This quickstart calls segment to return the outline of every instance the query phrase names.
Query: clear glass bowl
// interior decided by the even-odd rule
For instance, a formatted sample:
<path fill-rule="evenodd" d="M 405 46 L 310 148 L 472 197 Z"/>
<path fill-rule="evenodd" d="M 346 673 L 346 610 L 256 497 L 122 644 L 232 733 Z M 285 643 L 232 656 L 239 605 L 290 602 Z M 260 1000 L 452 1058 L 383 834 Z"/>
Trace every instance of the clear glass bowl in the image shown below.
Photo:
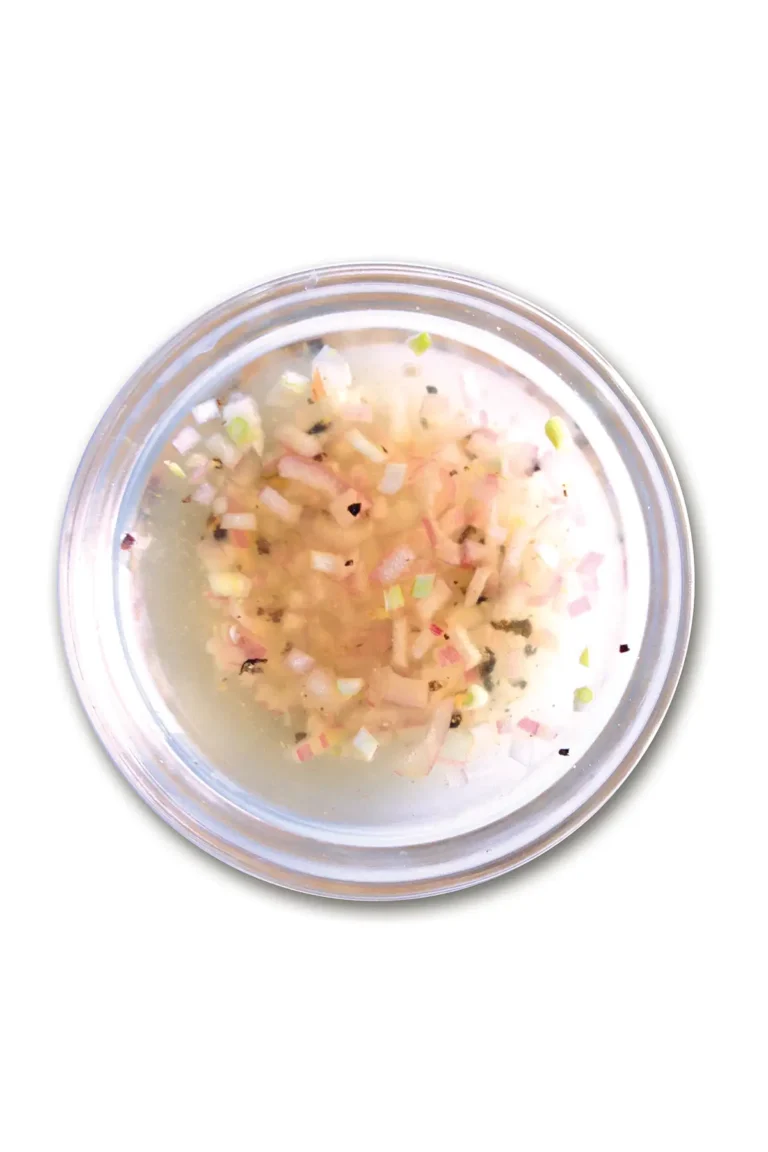
<path fill-rule="evenodd" d="M 551 315 L 500 287 L 440 269 L 384 264 L 326 267 L 274 280 L 228 301 L 190 325 L 146 362 L 117 396 L 91 439 L 72 486 L 63 524 L 59 576 L 60 613 L 67 657 L 84 708 L 113 761 L 145 801 L 173 827 L 206 851 L 249 874 L 296 890 L 351 899 L 402 899 L 455 890 L 501 874 L 546 851 L 587 820 L 622 783 L 648 746 L 669 705 L 682 669 L 690 632 L 693 601 L 693 560 L 689 525 L 678 481 L 658 434 L 624 380 L 587 342 Z M 164 444 L 193 404 L 222 390 L 247 365 L 276 363 L 296 344 L 334 332 L 372 329 L 404 334 L 423 329 L 521 376 L 579 426 L 620 521 L 629 576 L 627 616 L 635 643 L 591 744 L 553 773 L 532 772 L 524 787 L 499 787 L 497 777 L 463 790 L 376 774 L 375 763 L 330 775 L 285 764 L 267 735 L 226 719 L 233 703 L 218 699 L 202 676 L 198 634 L 174 618 L 178 576 L 164 582 L 161 548 L 127 559 L 118 546 L 122 536 L 151 511 L 150 472 Z"/>

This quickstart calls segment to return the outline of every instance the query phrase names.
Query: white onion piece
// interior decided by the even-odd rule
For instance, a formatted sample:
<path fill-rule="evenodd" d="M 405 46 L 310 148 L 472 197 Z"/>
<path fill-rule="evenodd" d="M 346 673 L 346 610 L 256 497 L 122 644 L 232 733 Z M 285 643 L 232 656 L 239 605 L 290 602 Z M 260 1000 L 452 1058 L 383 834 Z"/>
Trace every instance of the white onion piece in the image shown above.
<path fill-rule="evenodd" d="M 313 667 L 315 663 L 315 659 L 305 652 L 297 648 L 291 648 L 285 656 L 284 661 L 287 667 L 292 671 L 298 674 L 303 674 L 310 671 Z"/>
<path fill-rule="evenodd" d="M 442 744 L 449 730 L 453 707 L 452 700 L 446 699 L 438 705 L 424 740 L 413 752 L 406 754 L 395 771 L 400 775 L 412 778 L 422 777 L 428 775 L 439 755 Z"/>
<path fill-rule="evenodd" d="M 472 642 L 465 628 L 458 626 L 452 626 L 451 635 L 454 642 L 461 655 L 465 668 L 470 669 L 480 663 L 482 659 L 482 654 Z"/>
<path fill-rule="evenodd" d="M 301 430 L 294 425 L 280 425 L 275 431 L 275 436 L 278 441 L 303 457 L 311 458 L 320 451 L 320 446 L 316 437 Z"/>
<path fill-rule="evenodd" d="M 187 454 L 201 439 L 200 433 L 194 428 L 188 426 L 181 429 L 177 435 L 172 441 L 173 446 L 179 454 L 183 456 Z"/>
<path fill-rule="evenodd" d="M 227 513 L 223 515 L 221 522 L 221 527 L 228 530 L 255 530 L 257 526 L 257 519 L 255 514 L 251 512 L 245 513 Z"/>
<path fill-rule="evenodd" d="M 492 571 L 491 567 L 478 567 L 475 570 L 466 591 L 465 602 L 465 607 L 474 607 L 477 603 L 490 576 Z"/>
<path fill-rule="evenodd" d="M 305 687 L 307 691 L 316 696 L 325 698 L 331 694 L 334 686 L 331 676 L 324 669 L 316 668 L 311 671 L 308 676 L 305 683 Z"/>
<path fill-rule="evenodd" d="M 390 462 L 386 465 L 383 476 L 376 490 L 385 495 L 394 495 L 401 489 L 405 481 L 408 468 L 407 464 L 403 463 Z"/>
<path fill-rule="evenodd" d="M 535 543 L 535 554 L 551 569 L 557 569 L 560 563 L 560 554 L 557 548 L 547 542 L 542 541 Z"/>
<path fill-rule="evenodd" d="M 414 660 L 421 660 L 435 643 L 438 637 L 428 628 L 424 628 L 418 635 L 414 641 L 411 648 L 411 655 Z"/>
<path fill-rule="evenodd" d="M 219 496 L 214 499 L 212 506 L 212 510 L 215 514 L 220 516 L 226 513 L 228 505 L 227 497 Z"/>
<path fill-rule="evenodd" d="M 352 428 L 346 434 L 346 440 L 354 449 L 374 463 L 383 463 L 386 458 L 385 454 L 379 447 L 374 444 L 362 433 L 358 429 Z"/>
<path fill-rule="evenodd" d="M 200 425 L 210 422 L 219 417 L 220 413 L 219 407 L 215 399 L 209 399 L 192 408 L 192 414 L 196 422 Z"/>
<path fill-rule="evenodd" d="M 396 666 L 404 668 L 408 663 L 407 643 L 408 639 L 408 626 L 406 618 L 403 616 L 393 619 L 393 648 L 392 663 Z"/>
<path fill-rule="evenodd" d="M 197 488 L 192 494 L 192 499 L 198 503 L 205 506 L 211 505 L 216 496 L 216 490 L 210 483 L 204 483 Z"/>
<path fill-rule="evenodd" d="M 350 698 L 360 692 L 364 686 L 365 681 L 361 678 L 341 678 L 336 681 L 337 689 L 340 695 L 346 698 Z"/>
<path fill-rule="evenodd" d="M 351 742 L 356 751 L 367 761 L 371 761 L 378 747 L 378 741 L 364 728 L 360 728 Z"/>
<path fill-rule="evenodd" d="M 234 468 L 238 463 L 243 455 L 222 433 L 217 433 L 206 439 L 206 446 L 212 454 L 212 456 L 221 460 L 222 464 L 228 468 Z"/>
<path fill-rule="evenodd" d="M 326 553 L 312 550 L 310 554 L 310 565 L 313 570 L 331 575 L 338 575 L 345 564 L 340 556 L 330 553 Z"/>
<path fill-rule="evenodd" d="M 468 779 L 466 771 L 461 767 L 450 766 L 446 770 L 446 784 L 450 787 L 460 787 L 467 785 Z"/>

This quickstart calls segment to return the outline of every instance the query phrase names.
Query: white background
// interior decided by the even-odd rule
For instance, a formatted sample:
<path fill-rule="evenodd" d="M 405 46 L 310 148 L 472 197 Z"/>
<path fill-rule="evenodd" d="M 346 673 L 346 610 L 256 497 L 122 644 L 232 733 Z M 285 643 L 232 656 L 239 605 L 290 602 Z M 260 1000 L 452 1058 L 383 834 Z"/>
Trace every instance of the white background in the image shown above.
<path fill-rule="evenodd" d="M 146 1149 L 563 1149 L 755 1149 L 765 1146 L 765 1030 L 766 594 L 766 295 L 765 64 L 756 3 L 309 4 L 85 3 L 15 5 L 3 28 L 2 313 L 6 490 L 3 541 L 4 662 L 2 1044 L 8 1048 L 0 1136 L 10 1152 L 75 1146 L 80 1152 Z M 87 437 L 116 390 L 151 350 L 204 309 L 272 274 L 340 258 L 399 258 L 448 264 L 504 283 L 540 302 L 588 335 L 628 376 L 658 422 L 681 473 L 695 528 L 699 583 L 696 628 L 683 685 L 655 746 L 618 797 L 566 845 L 514 875 L 466 893 L 406 906 L 356 907 L 286 894 L 240 876 L 190 847 L 145 809 L 102 755 L 73 697 L 59 652 L 53 590 L 55 538 L 68 486 Z"/>

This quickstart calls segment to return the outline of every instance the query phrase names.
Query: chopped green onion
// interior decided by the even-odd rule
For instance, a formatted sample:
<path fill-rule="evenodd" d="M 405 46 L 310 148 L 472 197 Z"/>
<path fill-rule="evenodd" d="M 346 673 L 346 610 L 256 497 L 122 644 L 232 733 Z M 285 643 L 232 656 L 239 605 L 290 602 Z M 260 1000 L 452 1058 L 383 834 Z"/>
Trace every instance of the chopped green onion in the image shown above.
<path fill-rule="evenodd" d="M 476 684 L 470 686 L 465 693 L 460 694 L 455 697 L 455 704 L 457 708 L 464 710 L 475 710 L 483 707 L 488 703 L 489 697 L 488 691 L 481 684 Z"/>
<path fill-rule="evenodd" d="M 575 702 L 586 705 L 592 702 L 594 695 L 591 688 L 584 686 L 575 690 L 574 695 Z"/>
<path fill-rule="evenodd" d="M 170 472 L 175 476 L 181 479 L 186 479 L 185 472 L 176 462 L 165 460 L 164 463 Z"/>
<path fill-rule="evenodd" d="M 589 649 L 585 648 L 582 652 L 580 656 L 579 663 L 585 667 L 589 667 L 590 663 L 589 658 Z"/>
<path fill-rule="evenodd" d="M 435 574 L 418 575 L 414 580 L 412 590 L 412 596 L 416 599 L 422 599 L 427 597 L 433 590 L 436 578 Z"/>
<path fill-rule="evenodd" d="M 432 341 L 431 337 L 427 332 L 422 332 L 408 339 L 408 345 L 415 354 L 419 356 L 426 352 L 431 347 Z"/>
<path fill-rule="evenodd" d="M 400 586 L 396 584 L 384 590 L 384 603 L 385 609 L 389 612 L 393 612 L 404 606 L 404 598 L 402 590 Z"/>
<path fill-rule="evenodd" d="M 243 447 L 253 438 L 251 427 L 246 419 L 241 416 L 235 416 L 226 426 L 227 433 L 232 441 L 239 447 Z"/>
<path fill-rule="evenodd" d="M 556 449 L 560 449 L 565 442 L 567 433 L 563 423 L 558 417 L 551 417 L 545 424 L 545 432 L 548 438 Z"/>

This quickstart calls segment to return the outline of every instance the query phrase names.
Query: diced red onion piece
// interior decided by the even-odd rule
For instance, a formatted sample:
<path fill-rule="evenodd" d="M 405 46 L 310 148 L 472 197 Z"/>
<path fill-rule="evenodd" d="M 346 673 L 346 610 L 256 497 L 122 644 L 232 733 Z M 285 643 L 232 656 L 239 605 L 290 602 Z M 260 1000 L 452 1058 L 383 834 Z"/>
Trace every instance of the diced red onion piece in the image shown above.
<path fill-rule="evenodd" d="M 486 564 L 489 558 L 488 548 L 488 544 L 481 544 L 476 540 L 465 540 L 461 547 L 461 557 L 459 562 L 466 568 L 475 568 L 482 564 Z"/>
<path fill-rule="evenodd" d="M 428 705 L 429 697 L 429 688 L 426 680 L 402 677 L 389 668 L 385 668 L 380 678 L 380 687 L 383 700 L 409 708 L 423 708 Z"/>
<path fill-rule="evenodd" d="M 568 604 L 567 608 L 568 614 L 572 617 L 576 617 L 591 610 L 591 603 L 588 597 L 584 596 Z"/>
<path fill-rule="evenodd" d="M 284 498 L 281 494 L 271 487 L 266 487 L 258 494 L 261 505 L 271 511 L 286 523 L 296 523 L 301 515 L 301 507 L 293 504 Z"/>
<path fill-rule="evenodd" d="M 362 403 L 348 403 L 341 406 L 340 414 L 344 420 L 356 423 L 371 423 L 373 420 L 373 410 L 370 404 Z"/>
<path fill-rule="evenodd" d="M 446 645 L 438 650 L 437 655 L 438 663 L 443 667 L 457 664 L 462 662 L 462 657 L 456 648 L 452 645 Z"/>
<path fill-rule="evenodd" d="M 400 578 L 415 558 L 415 554 L 410 547 L 403 545 L 396 548 L 383 559 L 371 574 L 371 579 L 384 585 L 392 584 Z"/>
<path fill-rule="evenodd" d="M 518 722 L 517 727 L 524 731 L 532 736 L 538 735 L 540 724 L 529 717 L 524 717 Z"/>
<path fill-rule="evenodd" d="M 403 616 L 393 619 L 393 650 L 392 663 L 399 667 L 407 667 L 408 661 L 407 645 L 408 635 L 408 626 L 406 618 Z"/>
<path fill-rule="evenodd" d="M 590 552 L 585 555 L 577 566 L 576 571 L 582 575 L 594 574 L 604 561 L 604 555 L 594 552 Z"/>
<path fill-rule="evenodd" d="M 265 646 L 259 642 L 249 637 L 243 636 L 238 640 L 238 645 L 246 659 L 267 659 L 267 650 Z"/>
<path fill-rule="evenodd" d="M 334 496 L 344 490 L 346 486 L 345 482 L 332 471 L 319 463 L 294 455 L 286 454 L 279 459 L 277 466 L 277 471 L 283 478 L 296 480 L 316 490 L 323 491 Z"/>
<path fill-rule="evenodd" d="M 437 529 L 433 521 L 428 517 L 424 517 L 422 523 L 424 527 L 430 544 L 434 547 L 437 543 L 439 537 Z"/>

